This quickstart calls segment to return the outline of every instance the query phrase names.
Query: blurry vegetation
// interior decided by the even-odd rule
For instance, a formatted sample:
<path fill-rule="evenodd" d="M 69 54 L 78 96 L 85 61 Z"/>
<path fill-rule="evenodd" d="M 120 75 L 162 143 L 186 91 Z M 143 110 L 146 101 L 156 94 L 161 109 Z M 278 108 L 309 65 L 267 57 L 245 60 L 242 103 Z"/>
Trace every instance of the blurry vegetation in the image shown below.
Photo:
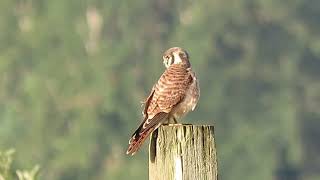
<path fill-rule="evenodd" d="M 146 97 L 153 84 L 164 70 L 161 57 L 164 50 L 173 46 L 181 46 L 189 51 L 193 68 L 199 76 L 201 89 L 201 97 L 195 112 L 190 113 L 185 119 L 185 123 L 214 124 L 217 142 L 220 178 L 224 180 L 242 179 L 251 180 L 272 180 L 280 169 L 284 169 L 288 166 L 299 171 L 301 179 L 308 180 L 320 179 L 320 77 L 320 1 L 316 0 L 214 0 L 192 1 L 151 0 L 131 1 L 105 0 L 59 0 L 51 1 L 29 0 L 0 0 L 0 149 L 14 147 L 17 151 L 14 162 L 15 167 L 31 167 L 35 164 L 41 164 L 40 179 L 52 180 L 123 179 L 147 179 L 147 151 L 146 146 L 134 157 L 125 156 L 128 139 L 140 121 L 141 115 L 140 101 Z M 286 163 L 280 163 L 282 146 L 286 149 Z"/>
<path fill-rule="evenodd" d="M 36 180 L 37 175 L 39 170 L 39 166 L 37 165 L 31 170 L 30 171 L 26 170 L 16 170 L 16 171 L 12 169 L 13 156 L 15 152 L 13 149 L 9 149 L 11 150 L 3 151 L 5 152 L 0 151 L 0 180 L 11 180 L 15 179 L 22 180 Z"/>

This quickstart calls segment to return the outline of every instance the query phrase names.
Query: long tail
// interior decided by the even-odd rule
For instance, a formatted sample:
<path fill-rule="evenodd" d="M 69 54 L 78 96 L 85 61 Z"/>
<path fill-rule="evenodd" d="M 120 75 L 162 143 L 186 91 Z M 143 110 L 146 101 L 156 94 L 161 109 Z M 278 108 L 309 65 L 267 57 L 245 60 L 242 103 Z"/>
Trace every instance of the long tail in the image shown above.
<path fill-rule="evenodd" d="M 138 131 L 140 128 L 139 126 L 138 130 L 134 133 L 129 141 L 129 146 L 127 150 L 126 154 L 130 155 L 134 155 L 139 149 L 145 140 L 151 133 L 156 128 L 151 128 L 148 130 L 144 132 L 140 133 Z"/>
<path fill-rule="evenodd" d="M 160 113 L 155 116 L 155 117 L 151 119 L 147 119 L 141 123 L 141 124 L 135 132 L 134 132 L 129 141 L 129 146 L 127 150 L 126 154 L 130 155 L 134 155 L 139 149 L 147 137 L 156 129 L 161 125 L 163 119 L 167 118 L 168 114 L 166 113 Z"/>

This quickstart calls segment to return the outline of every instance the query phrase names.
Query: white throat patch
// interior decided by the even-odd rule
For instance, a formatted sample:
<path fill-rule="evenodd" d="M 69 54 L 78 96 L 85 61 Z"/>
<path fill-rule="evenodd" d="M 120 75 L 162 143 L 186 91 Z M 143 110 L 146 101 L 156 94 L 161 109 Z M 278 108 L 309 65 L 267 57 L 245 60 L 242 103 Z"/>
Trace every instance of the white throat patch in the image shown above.
<path fill-rule="evenodd" d="M 183 62 L 182 61 L 179 55 L 179 53 L 173 53 L 174 57 L 174 64 L 178 64 Z"/>

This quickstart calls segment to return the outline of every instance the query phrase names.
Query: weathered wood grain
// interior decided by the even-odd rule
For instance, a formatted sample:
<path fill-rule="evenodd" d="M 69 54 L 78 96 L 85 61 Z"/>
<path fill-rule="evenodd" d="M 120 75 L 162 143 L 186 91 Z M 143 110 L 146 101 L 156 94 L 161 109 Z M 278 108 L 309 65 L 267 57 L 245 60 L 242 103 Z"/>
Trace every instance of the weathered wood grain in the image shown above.
<path fill-rule="evenodd" d="M 195 126 L 197 125 L 167 125 L 161 126 L 154 132 L 151 137 L 149 149 L 149 180 L 217 180 L 217 160 L 214 135 L 214 127 L 205 125 Z"/>

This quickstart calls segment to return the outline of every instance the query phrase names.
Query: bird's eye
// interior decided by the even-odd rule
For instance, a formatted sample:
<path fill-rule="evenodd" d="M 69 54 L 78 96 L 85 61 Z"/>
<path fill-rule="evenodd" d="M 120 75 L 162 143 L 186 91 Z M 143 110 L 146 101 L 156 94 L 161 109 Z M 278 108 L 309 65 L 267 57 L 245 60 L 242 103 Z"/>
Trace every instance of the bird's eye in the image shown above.
<path fill-rule="evenodd" d="M 169 57 L 171 56 L 167 55 L 166 54 L 165 59 L 169 60 L 171 58 Z"/>
<path fill-rule="evenodd" d="M 179 53 L 179 55 L 181 58 L 185 58 L 186 56 L 186 54 L 184 53 Z"/>

